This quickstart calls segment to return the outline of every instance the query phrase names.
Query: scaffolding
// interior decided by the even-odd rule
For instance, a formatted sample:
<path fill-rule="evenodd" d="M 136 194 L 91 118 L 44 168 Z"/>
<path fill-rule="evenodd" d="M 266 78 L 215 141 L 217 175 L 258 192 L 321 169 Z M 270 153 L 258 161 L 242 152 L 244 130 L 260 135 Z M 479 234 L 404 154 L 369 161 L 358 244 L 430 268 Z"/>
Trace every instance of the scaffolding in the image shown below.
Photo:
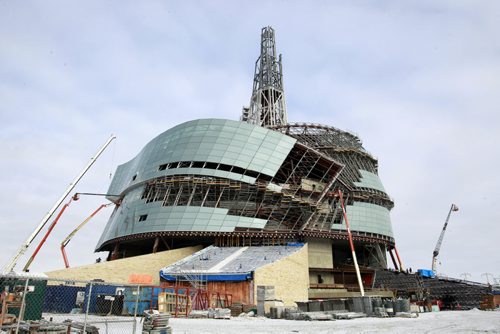
<path fill-rule="evenodd" d="M 382 206 L 390 210 L 394 205 L 392 199 L 384 192 L 380 190 L 356 185 L 362 180 L 361 169 L 376 175 L 378 174 L 378 160 L 362 147 L 362 142 L 355 134 L 329 126 L 319 124 L 301 123 L 294 123 L 269 127 L 274 130 L 290 136 L 298 140 L 302 144 L 315 149 L 328 157 L 341 163 L 344 167 L 334 188 L 340 188 L 342 184 L 346 185 L 353 201 L 370 203 Z"/>
<path fill-rule="evenodd" d="M 261 38 L 261 48 L 260 55 L 256 61 L 252 95 L 250 103 L 250 107 L 243 107 L 241 121 L 247 122 L 265 127 L 279 125 L 287 123 L 287 116 L 284 93 L 282 69 L 282 60 L 281 55 L 277 56 L 275 42 L 275 35 L 273 27 L 266 27 L 262 29 Z"/>

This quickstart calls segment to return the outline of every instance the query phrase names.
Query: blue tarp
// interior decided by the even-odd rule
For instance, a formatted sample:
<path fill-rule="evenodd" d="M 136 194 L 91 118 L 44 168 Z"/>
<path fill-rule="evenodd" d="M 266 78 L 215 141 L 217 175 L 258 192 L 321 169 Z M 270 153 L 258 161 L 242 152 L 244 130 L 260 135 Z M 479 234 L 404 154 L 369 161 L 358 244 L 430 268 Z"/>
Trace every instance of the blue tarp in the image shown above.
<path fill-rule="evenodd" d="M 418 269 L 417 271 L 420 276 L 424 277 L 433 278 L 435 277 L 435 273 L 431 270 L 427 269 Z"/>
<path fill-rule="evenodd" d="M 209 275 L 189 275 L 189 280 L 196 280 L 212 282 L 217 281 L 244 281 L 252 279 L 252 273 L 251 272 L 247 273 L 236 274 L 234 273 L 230 274 L 226 274 L 222 273 Z M 179 279 L 184 279 L 183 275 L 181 274 L 175 276 L 173 275 L 165 274 L 160 270 L 160 277 L 167 281 L 175 281 Z"/>
<path fill-rule="evenodd" d="M 298 242 L 289 242 L 288 241 L 287 246 L 294 247 L 300 247 L 304 246 L 304 243 Z"/>

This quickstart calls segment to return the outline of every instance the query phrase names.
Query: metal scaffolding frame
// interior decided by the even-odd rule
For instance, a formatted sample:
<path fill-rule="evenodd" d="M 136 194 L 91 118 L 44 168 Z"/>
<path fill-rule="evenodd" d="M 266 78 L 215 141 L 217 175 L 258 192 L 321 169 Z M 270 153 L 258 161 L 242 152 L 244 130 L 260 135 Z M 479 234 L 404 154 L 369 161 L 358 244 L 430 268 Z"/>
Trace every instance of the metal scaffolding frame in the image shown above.
<path fill-rule="evenodd" d="M 296 139 L 301 143 L 318 151 L 332 159 L 344 165 L 343 170 L 333 188 L 340 188 L 342 183 L 348 187 L 348 192 L 351 196 L 352 200 L 380 205 L 390 210 L 394 205 L 392 199 L 384 192 L 376 189 L 358 186 L 354 183 L 361 182 L 361 176 L 360 169 L 374 174 L 378 174 L 378 160 L 362 147 L 362 142 L 355 134 L 329 126 L 319 124 L 299 123 L 290 123 L 292 124 L 278 125 L 269 128 L 290 136 Z"/>
<path fill-rule="evenodd" d="M 253 85 L 253 89 L 249 107 L 244 107 L 242 112 L 241 121 L 247 122 L 265 127 L 279 125 L 287 123 L 287 116 L 284 93 L 282 69 L 282 59 L 280 54 L 277 58 L 274 29 L 270 27 L 266 27 L 262 29 L 261 38 L 261 51 L 255 65 L 255 71 Z"/>
<path fill-rule="evenodd" d="M 342 165 L 318 151 L 299 143 L 297 143 L 286 158 L 275 177 L 258 173 L 254 184 L 222 178 L 200 175 L 184 175 L 166 176 L 155 179 L 147 183 L 144 187 L 141 198 L 147 203 L 156 202 L 162 202 L 162 206 L 188 206 L 221 208 L 228 209 L 229 215 L 264 219 L 268 221 L 263 230 L 276 231 L 295 231 L 307 229 L 312 229 L 320 231 L 330 231 L 332 223 L 341 224 L 341 216 L 332 204 L 332 198 L 327 196 L 343 167 Z M 178 164 L 188 164 L 188 162 L 179 162 Z"/>

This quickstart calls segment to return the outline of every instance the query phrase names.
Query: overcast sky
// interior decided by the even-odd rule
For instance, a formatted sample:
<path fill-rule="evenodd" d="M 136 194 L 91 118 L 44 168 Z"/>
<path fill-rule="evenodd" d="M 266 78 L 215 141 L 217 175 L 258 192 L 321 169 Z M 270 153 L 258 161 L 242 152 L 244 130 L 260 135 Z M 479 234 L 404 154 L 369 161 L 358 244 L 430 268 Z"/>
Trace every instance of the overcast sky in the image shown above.
<path fill-rule="evenodd" d="M 500 131 L 500 3 L 496 1 L 117 1 L 0 1 L 0 265 L 6 263 L 86 163 L 112 133 L 119 136 L 75 189 L 80 192 L 106 192 L 116 166 L 133 158 L 147 142 L 160 133 L 184 121 L 201 118 L 238 119 L 243 105 L 249 104 L 255 60 L 259 53 L 260 29 L 270 24 L 276 31 L 278 52 L 283 54 L 284 79 L 289 121 L 322 123 L 357 133 L 367 149 L 379 159 L 379 174 L 395 205 L 391 215 L 396 242 L 404 264 L 414 269 L 431 267 L 432 252 L 452 202 L 461 209 L 453 214 L 441 250 L 439 273 L 455 277 L 467 271 L 475 281 L 485 281 L 481 274 L 487 272 L 500 278 L 499 148 Z M 45 271 L 64 267 L 58 245 L 70 231 L 105 200 L 97 197 L 84 197 L 70 206 L 32 266 L 32 271 Z M 92 252 L 112 210 L 103 211 L 74 237 L 67 249 L 71 265 L 84 265 L 106 255 Z"/>

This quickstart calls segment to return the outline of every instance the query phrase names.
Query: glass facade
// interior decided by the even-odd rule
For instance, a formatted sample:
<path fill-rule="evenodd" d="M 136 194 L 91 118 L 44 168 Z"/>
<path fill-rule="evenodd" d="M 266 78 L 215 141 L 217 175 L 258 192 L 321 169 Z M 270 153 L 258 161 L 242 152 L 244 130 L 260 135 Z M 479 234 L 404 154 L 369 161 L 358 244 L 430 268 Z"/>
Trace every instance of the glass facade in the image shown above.
<path fill-rule="evenodd" d="M 221 234 L 239 232 L 249 235 L 253 233 L 314 233 L 318 232 L 336 233 L 345 229 L 337 197 L 331 196 L 339 188 L 346 194 L 346 208 L 352 231 L 374 234 L 380 239 L 387 240 L 393 236 L 389 214 L 392 204 L 376 172 L 376 161 L 364 151 L 356 137 L 315 125 L 307 127 L 301 126 L 281 132 L 242 122 L 218 119 L 201 119 L 183 123 L 164 132 L 149 142 L 134 159 L 118 167 L 108 191 L 109 199 L 117 204 L 96 246 L 96 250 L 110 250 L 112 241 L 126 239 L 148 240 L 164 233 L 184 232 Z M 351 190 L 344 189 L 344 185 L 349 185 Z M 352 141 L 353 147 L 347 147 Z M 337 141 L 343 145 L 336 146 Z"/>
<path fill-rule="evenodd" d="M 393 237 L 392 227 L 389 212 L 387 208 L 374 204 L 361 202 L 354 202 L 353 205 L 348 205 L 346 209 L 348 220 L 352 231 L 360 231 L 384 235 Z M 345 222 L 343 222 L 341 229 L 345 229 Z"/>
<path fill-rule="evenodd" d="M 111 217 L 96 247 L 98 250 L 106 241 L 129 235 L 152 232 L 171 231 L 195 231 L 232 232 L 236 227 L 256 229 L 263 229 L 267 220 L 250 217 L 228 215 L 228 208 L 189 206 L 164 206 L 158 202 L 146 203 L 142 197 L 144 185 L 150 180 L 166 176 L 183 175 L 196 175 L 211 178 L 222 178 L 250 184 L 255 183 L 255 174 L 272 178 L 276 173 L 295 144 L 296 140 L 283 134 L 250 124 L 236 121 L 217 119 L 201 119 L 184 123 L 167 130 L 148 143 L 134 159 L 118 167 L 109 189 L 108 193 L 123 196 L 122 201 Z M 226 166 L 236 166 L 233 170 L 228 171 Z M 176 168 L 165 168 L 171 163 Z M 200 166 L 200 162 L 206 164 L 200 168 L 192 166 Z M 139 217 L 147 215 L 146 219 Z M 227 170 L 220 170 L 222 166 Z"/>
<path fill-rule="evenodd" d="M 359 182 L 353 182 L 356 187 L 373 189 L 386 193 L 386 192 L 378 175 L 364 170 L 359 170 L 359 171 L 361 175 L 361 181 Z"/>
<path fill-rule="evenodd" d="M 295 139 L 271 130 L 241 122 L 218 119 L 200 119 L 181 124 L 161 134 L 148 143 L 134 159 L 118 167 L 108 192 L 110 194 L 121 194 L 125 189 L 153 178 L 166 175 L 187 174 L 193 174 L 222 177 L 249 183 L 253 183 L 255 178 L 231 172 L 206 168 L 182 168 L 163 170 L 158 170 L 161 165 L 174 162 L 185 161 L 199 161 L 231 165 L 270 176 L 274 176 L 295 143 Z"/>

